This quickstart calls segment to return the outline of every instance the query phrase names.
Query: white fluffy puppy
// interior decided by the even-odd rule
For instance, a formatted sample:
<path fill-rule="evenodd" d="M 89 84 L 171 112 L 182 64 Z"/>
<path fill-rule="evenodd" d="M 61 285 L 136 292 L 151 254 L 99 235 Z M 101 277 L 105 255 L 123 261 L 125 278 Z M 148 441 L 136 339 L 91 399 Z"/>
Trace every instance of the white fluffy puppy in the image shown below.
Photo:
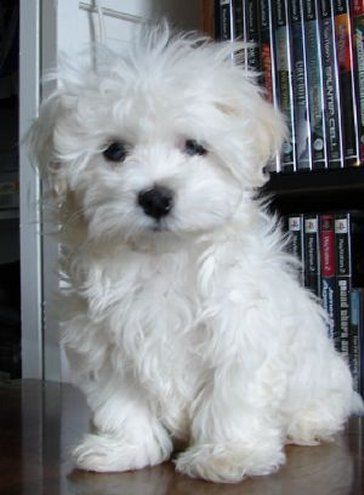
<path fill-rule="evenodd" d="M 280 229 L 253 194 L 267 179 L 262 169 L 280 146 L 284 129 L 281 118 L 261 96 L 259 88 L 231 59 L 231 46 L 215 44 L 192 35 L 171 35 L 166 26 L 149 28 L 124 55 L 108 58 L 96 69 L 79 69 L 60 76 L 59 89 L 44 103 L 30 136 L 34 153 L 55 194 L 63 248 L 61 271 L 69 283 L 59 302 L 64 318 L 64 343 L 75 374 L 93 412 L 94 434 L 88 434 L 74 452 L 78 467 L 95 471 L 125 471 L 158 464 L 171 457 L 173 438 L 186 440 L 187 448 L 177 457 L 176 466 L 182 473 L 215 481 L 236 482 L 249 475 L 264 475 L 276 470 L 285 460 L 284 445 L 289 442 L 312 445 L 337 433 L 353 410 L 360 408 L 360 399 L 354 394 L 349 369 L 328 339 L 324 312 L 311 295 L 299 284 L 294 263 L 284 251 Z"/>

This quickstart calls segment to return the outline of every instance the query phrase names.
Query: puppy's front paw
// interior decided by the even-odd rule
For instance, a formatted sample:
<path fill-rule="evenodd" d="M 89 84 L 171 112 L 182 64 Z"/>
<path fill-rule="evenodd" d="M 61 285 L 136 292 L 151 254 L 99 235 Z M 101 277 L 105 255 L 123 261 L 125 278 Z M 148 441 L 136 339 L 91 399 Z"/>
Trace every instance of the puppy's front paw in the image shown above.
<path fill-rule="evenodd" d="M 87 434 L 80 445 L 74 449 L 73 456 L 78 468 L 90 471 L 104 472 L 125 471 L 144 468 L 143 467 L 157 464 L 164 461 L 166 456 L 162 454 L 162 449 L 157 446 L 135 445 L 131 444 L 124 440 L 110 434 L 94 435 L 96 434 Z"/>
<path fill-rule="evenodd" d="M 255 450 L 245 448 L 235 444 L 229 444 L 219 445 L 207 444 L 205 445 L 197 445 L 190 448 L 179 456 L 176 462 L 176 469 L 181 472 L 195 478 L 201 478 L 215 482 L 234 483 L 241 481 L 247 476 L 267 475 L 277 470 L 281 464 L 285 462 L 285 456 L 281 449 L 273 451 L 265 451 L 260 448 Z"/>

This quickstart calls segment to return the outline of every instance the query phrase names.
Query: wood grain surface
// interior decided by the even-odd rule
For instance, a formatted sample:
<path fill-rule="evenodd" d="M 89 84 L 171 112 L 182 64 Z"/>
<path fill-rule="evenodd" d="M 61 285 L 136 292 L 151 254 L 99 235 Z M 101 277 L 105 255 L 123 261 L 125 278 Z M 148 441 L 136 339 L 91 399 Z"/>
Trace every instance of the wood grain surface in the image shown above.
<path fill-rule="evenodd" d="M 66 494 L 89 495 L 256 495 L 352 495 L 364 493 L 363 471 L 364 467 L 364 418 L 352 418 L 343 433 L 336 438 L 334 442 L 312 447 L 286 446 L 287 464 L 278 472 L 269 476 L 246 480 L 236 485 L 225 485 L 190 479 L 175 473 L 172 461 L 156 467 L 133 472 L 105 474 L 88 473 L 75 469 L 70 458 L 70 449 L 90 427 L 89 411 L 80 392 L 71 386 L 27 380 L 0 386 L 0 495 L 62 495 Z"/>

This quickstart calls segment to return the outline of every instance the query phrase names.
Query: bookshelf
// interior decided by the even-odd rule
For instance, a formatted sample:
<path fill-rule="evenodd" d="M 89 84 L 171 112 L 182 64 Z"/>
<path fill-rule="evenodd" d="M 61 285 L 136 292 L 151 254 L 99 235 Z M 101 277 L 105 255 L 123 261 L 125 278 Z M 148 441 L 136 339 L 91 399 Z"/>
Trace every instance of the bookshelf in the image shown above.
<path fill-rule="evenodd" d="M 269 207 L 282 217 L 282 226 L 289 231 L 291 240 L 290 251 L 300 260 L 302 268 L 302 284 L 320 298 L 328 316 L 328 332 L 336 348 L 348 360 L 354 379 L 356 389 L 364 396 L 364 165 L 364 78 L 364 0 L 217 0 L 205 9 L 207 18 L 202 26 L 215 39 L 227 42 L 238 38 L 251 43 L 246 52 L 248 65 L 260 74 L 259 79 L 269 100 L 285 117 L 289 134 L 282 147 L 277 166 L 266 184 L 258 193 L 262 198 L 270 198 Z M 215 21 L 211 21 L 211 8 L 214 4 Z"/>
<path fill-rule="evenodd" d="M 273 206 L 283 214 L 321 210 L 364 209 L 364 166 L 348 167 L 339 168 L 328 168 L 321 170 L 306 170 L 284 173 L 271 173 L 269 181 L 262 190 L 262 195 L 267 195 L 271 197 Z M 216 14 L 220 4 L 220 0 L 202 0 L 202 18 L 201 29 L 215 39 L 218 39 L 219 20 Z"/>
<path fill-rule="evenodd" d="M 356 168 L 348 168 L 307 172 L 284 174 L 271 174 L 269 181 L 262 191 L 263 194 L 271 196 L 273 205 L 283 214 L 323 210 L 364 209 L 364 168 L 358 167 Z"/>

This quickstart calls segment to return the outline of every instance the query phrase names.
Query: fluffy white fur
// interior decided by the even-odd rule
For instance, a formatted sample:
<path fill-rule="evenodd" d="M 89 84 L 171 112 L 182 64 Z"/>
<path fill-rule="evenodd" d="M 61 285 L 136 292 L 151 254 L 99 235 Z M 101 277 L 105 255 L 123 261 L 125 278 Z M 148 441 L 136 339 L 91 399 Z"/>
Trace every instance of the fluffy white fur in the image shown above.
<path fill-rule="evenodd" d="M 188 446 L 175 460 L 178 471 L 217 482 L 236 482 L 249 475 L 264 475 L 275 471 L 285 460 L 284 446 L 287 442 L 308 445 L 333 437 L 354 409 L 361 409 L 360 400 L 354 393 L 348 366 L 336 352 L 328 338 L 323 310 L 310 294 L 300 286 L 293 260 L 286 254 L 279 226 L 253 194 L 267 179 L 262 169 L 279 148 L 285 130 L 281 118 L 261 96 L 253 77 L 231 62 L 232 46 L 215 44 L 194 35 L 171 35 L 167 26 L 146 29 L 125 55 L 103 55 L 104 62 L 97 68 L 66 68 L 59 76 L 59 88 L 43 105 L 31 132 L 32 148 L 43 173 L 53 188 L 63 250 L 60 269 L 68 284 L 58 304 L 64 320 L 63 340 L 72 368 L 92 410 L 96 433 L 88 434 L 74 452 L 78 467 L 96 471 L 124 471 L 157 464 L 171 457 L 173 438 L 185 440 Z M 137 203 L 138 192 L 156 184 L 169 187 L 175 194 L 174 208 L 158 225 Z M 101 153 L 115 140 L 128 143 L 128 155 L 123 163 L 109 163 Z M 206 155 L 189 156 L 183 147 L 186 139 L 195 139 L 209 151 Z"/>

